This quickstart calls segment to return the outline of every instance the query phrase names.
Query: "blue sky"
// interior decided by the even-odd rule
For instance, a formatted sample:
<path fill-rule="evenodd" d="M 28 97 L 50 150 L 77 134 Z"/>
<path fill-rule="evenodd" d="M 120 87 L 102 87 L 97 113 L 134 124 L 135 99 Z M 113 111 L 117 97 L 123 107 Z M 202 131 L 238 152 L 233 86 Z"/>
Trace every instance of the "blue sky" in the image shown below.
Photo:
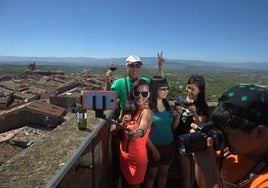
<path fill-rule="evenodd" d="M 0 0 L 0 56 L 70 57 L 119 58 L 133 54 L 143 57 L 154 57 L 158 52 L 163 51 L 164 58 L 171 59 L 201 60 L 222 62 L 268 62 L 268 0 L 137 0 L 133 1 L 127 0 Z"/>

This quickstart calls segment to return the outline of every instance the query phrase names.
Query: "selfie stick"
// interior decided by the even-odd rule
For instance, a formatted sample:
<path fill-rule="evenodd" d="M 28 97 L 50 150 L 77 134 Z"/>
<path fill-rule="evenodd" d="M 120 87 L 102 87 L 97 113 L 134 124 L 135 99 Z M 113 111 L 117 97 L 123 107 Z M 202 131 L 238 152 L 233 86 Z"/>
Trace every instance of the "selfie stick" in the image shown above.
<path fill-rule="evenodd" d="M 104 109 L 106 109 L 106 96 L 102 96 L 102 109 L 96 109 L 96 96 L 93 96 L 93 109 L 95 112 L 95 116 L 96 118 L 100 118 L 106 120 L 108 122 L 115 124 L 117 126 L 121 127 L 123 130 L 128 131 L 129 131 L 129 129 L 123 126 L 119 123 L 110 119 L 107 119 L 105 114 L 104 116 Z"/>

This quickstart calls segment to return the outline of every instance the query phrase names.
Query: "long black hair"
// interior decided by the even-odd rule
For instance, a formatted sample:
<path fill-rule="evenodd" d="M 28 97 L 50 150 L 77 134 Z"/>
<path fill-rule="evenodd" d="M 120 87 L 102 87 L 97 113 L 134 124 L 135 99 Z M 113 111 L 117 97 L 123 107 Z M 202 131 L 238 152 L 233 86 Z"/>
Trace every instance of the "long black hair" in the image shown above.
<path fill-rule="evenodd" d="M 157 107 L 157 91 L 159 87 L 169 87 L 169 85 L 167 79 L 160 76 L 153 76 L 150 81 L 150 92 L 149 105 L 151 109 L 155 112 L 159 112 L 158 108 Z M 163 103 L 166 109 L 169 110 L 170 108 L 170 107 L 169 103 L 167 99 L 163 99 Z"/>
<path fill-rule="evenodd" d="M 198 74 L 192 74 L 189 78 L 187 84 L 193 84 L 197 86 L 199 88 L 200 92 L 197 97 L 197 101 L 194 102 L 198 104 L 203 104 L 201 103 L 205 102 L 205 81 L 203 77 L 204 76 L 202 76 Z"/>

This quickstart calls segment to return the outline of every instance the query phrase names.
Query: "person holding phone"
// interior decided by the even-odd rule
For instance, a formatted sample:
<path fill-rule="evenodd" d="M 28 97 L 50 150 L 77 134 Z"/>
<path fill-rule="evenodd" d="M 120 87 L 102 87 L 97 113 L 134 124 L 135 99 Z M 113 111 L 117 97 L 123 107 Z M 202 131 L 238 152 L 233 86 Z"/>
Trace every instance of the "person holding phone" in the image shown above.
<path fill-rule="evenodd" d="M 148 158 L 147 156 L 146 145 L 150 131 L 152 120 L 152 111 L 148 105 L 148 101 L 150 96 L 149 85 L 146 81 L 142 80 L 136 80 L 133 84 L 129 94 L 128 101 L 134 101 L 136 108 L 131 114 L 127 113 L 122 115 L 122 126 L 126 127 L 129 130 L 124 132 L 123 136 L 120 142 L 120 168 L 125 181 L 123 187 L 128 188 L 139 188 L 141 183 L 143 182 L 147 166 Z"/>

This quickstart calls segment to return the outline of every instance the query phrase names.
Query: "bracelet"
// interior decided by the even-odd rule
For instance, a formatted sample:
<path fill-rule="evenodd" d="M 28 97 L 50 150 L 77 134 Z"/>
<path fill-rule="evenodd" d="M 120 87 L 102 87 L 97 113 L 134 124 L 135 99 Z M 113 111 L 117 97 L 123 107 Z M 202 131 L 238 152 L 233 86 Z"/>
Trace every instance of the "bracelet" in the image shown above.
<path fill-rule="evenodd" d="M 146 130 L 143 128 L 138 128 L 137 131 L 140 131 L 138 130 L 142 131 L 142 133 L 141 137 L 142 137 L 146 134 Z"/>

